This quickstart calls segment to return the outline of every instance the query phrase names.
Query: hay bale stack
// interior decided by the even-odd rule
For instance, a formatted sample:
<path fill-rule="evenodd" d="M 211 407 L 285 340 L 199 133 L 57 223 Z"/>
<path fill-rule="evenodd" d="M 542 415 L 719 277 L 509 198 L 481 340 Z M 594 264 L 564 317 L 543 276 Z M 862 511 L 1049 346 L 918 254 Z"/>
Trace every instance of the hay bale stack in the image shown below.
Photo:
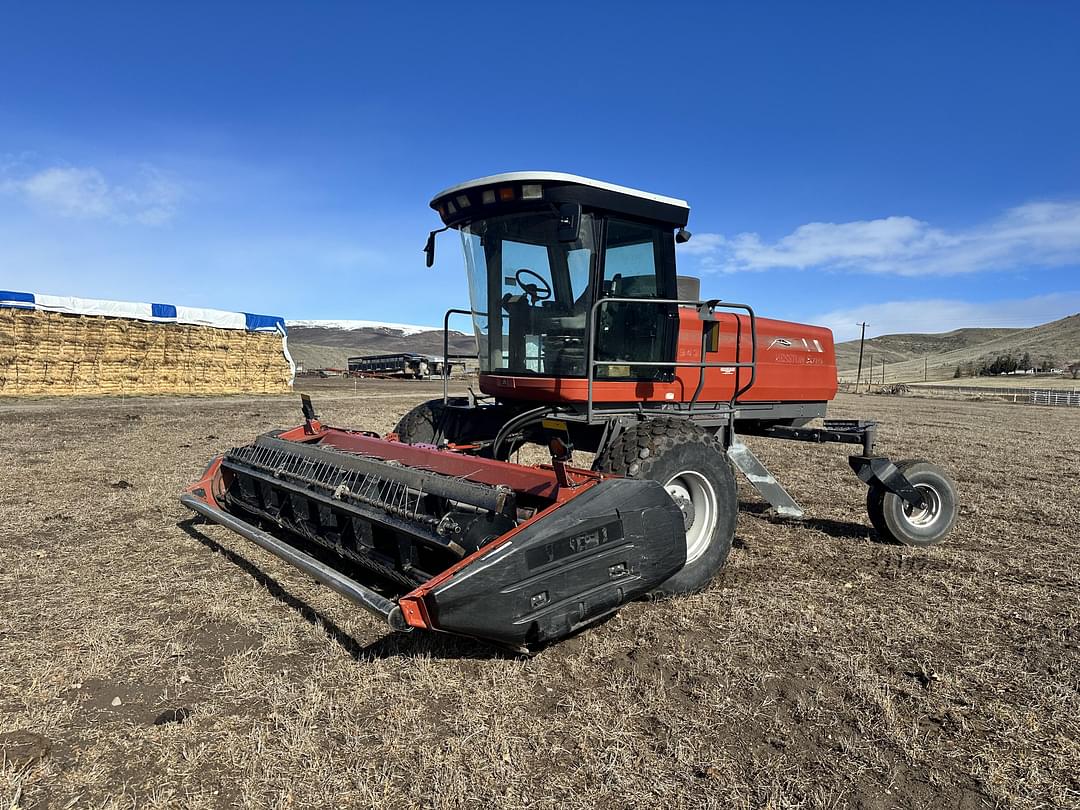
<path fill-rule="evenodd" d="M 278 393 L 290 390 L 290 366 L 283 352 L 281 334 L 90 315 L 76 315 L 30 309 L 0 308 L 0 395 L 81 394 L 189 394 Z"/>

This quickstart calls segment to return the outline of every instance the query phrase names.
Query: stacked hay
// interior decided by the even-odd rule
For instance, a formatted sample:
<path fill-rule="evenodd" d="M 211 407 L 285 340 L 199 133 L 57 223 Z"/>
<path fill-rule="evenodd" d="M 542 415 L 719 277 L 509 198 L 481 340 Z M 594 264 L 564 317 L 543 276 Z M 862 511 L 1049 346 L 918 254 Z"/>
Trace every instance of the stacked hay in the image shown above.
<path fill-rule="evenodd" d="M 185 394 L 278 393 L 290 390 L 290 366 L 283 352 L 281 334 L 90 315 L 72 315 L 33 309 L 0 308 L 0 395 L 69 394 Z"/>

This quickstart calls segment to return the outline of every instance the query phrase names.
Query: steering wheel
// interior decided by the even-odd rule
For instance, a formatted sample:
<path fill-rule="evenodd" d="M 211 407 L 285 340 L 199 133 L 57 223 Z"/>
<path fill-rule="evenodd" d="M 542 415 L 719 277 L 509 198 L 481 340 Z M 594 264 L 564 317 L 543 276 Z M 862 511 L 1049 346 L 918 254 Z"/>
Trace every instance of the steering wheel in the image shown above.
<path fill-rule="evenodd" d="M 549 282 L 536 272 L 527 268 L 522 268 L 517 270 L 514 277 L 519 286 L 532 298 L 534 304 L 540 301 L 550 300 L 552 294 L 552 290 Z M 523 275 L 532 277 L 539 281 L 540 286 L 522 281 Z"/>

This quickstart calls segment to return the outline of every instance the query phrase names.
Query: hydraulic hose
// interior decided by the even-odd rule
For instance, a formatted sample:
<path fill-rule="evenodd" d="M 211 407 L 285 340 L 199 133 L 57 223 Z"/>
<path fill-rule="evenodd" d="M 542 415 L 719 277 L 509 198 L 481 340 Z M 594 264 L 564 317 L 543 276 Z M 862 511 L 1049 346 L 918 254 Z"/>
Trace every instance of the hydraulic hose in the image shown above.
<path fill-rule="evenodd" d="M 550 413 L 559 413 L 562 409 L 544 405 L 526 411 L 507 421 L 497 433 L 492 443 L 492 456 L 498 460 L 501 446 L 513 432 L 533 422 L 538 422 Z"/>

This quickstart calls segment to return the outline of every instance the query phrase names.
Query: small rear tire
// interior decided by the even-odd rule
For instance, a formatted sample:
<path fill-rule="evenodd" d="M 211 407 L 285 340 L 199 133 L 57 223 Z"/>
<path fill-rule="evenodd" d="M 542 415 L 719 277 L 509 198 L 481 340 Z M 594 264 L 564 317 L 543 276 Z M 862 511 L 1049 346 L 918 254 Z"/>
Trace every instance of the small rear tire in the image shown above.
<path fill-rule="evenodd" d="M 908 460 L 896 462 L 896 467 L 924 497 L 924 505 L 920 507 L 913 506 L 878 484 L 871 485 L 867 494 L 867 511 L 871 523 L 882 537 L 893 542 L 914 547 L 927 547 L 943 542 L 954 527 L 958 512 L 956 485 L 941 468 L 924 460 Z"/>
<path fill-rule="evenodd" d="M 656 480 L 662 484 L 683 512 L 686 524 L 687 561 L 680 570 L 648 593 L 652 599 L 697 592 L 705 587 L 725 563 L 732 545 L 737 515 L 737 488 L 732 468 L 723 447 L 712 434 L 686 420 L 674 418 L 653 418 L 628 427 L 597 456 L 592 469 L 632 478 Z"/>

